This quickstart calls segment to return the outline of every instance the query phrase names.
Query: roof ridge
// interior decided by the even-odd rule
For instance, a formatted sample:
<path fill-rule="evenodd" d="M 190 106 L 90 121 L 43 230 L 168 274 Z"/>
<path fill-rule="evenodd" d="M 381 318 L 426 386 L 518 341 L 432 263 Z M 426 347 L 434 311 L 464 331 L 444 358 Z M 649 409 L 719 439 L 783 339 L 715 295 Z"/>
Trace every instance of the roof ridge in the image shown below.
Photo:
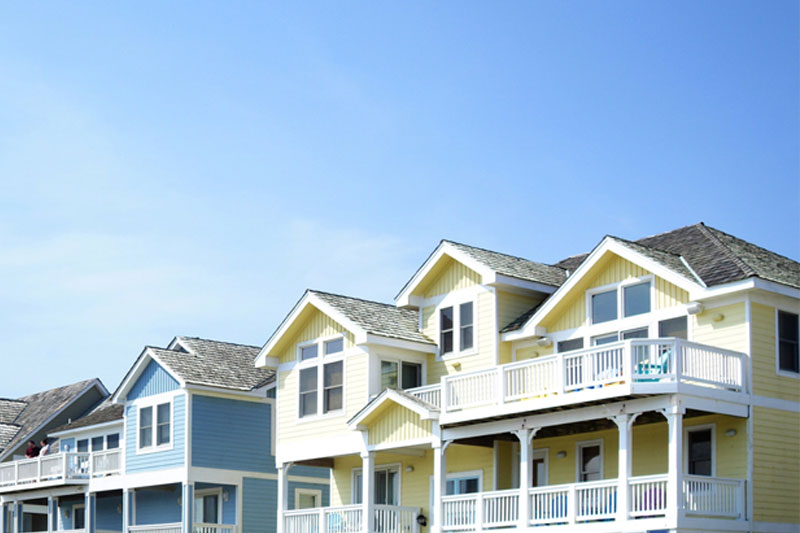
<path fill-rule="evenodd" d="M 624 243 L 633 245 L 638 246 L 652 250 L 679 258 L 683 257 L 682 255 L 655 247 L 650 245 L 644 244 L 615 236 L 608 234 L 607 237 L 621 241 Z"/>
<path fill-rule="evenodd" d="M 441 242 L 443 242 L 471 248 L 482 251 L 500 255 L 540 265 L 559 269 L 560 270 L 567 270 L 559 266 L 546 263 L 511 254 L 477 246 L 447 239 L 442 239 Z"/>
<path fill-rule="evenodd" d="M 237 346 L 241 346 L 251 348 L 260 349 L 259 346 L 233 342 L 216 340 L 217 339 L 210 339 L 201 337 L 189 336 L 184 336 L 180 335 L 175 338 L 182 339 L 197 340 L 207 342 L 212 342 L 221 344 L 225 344 Z"/>
<path fill-rule="evenodd" d="M 718 229 L 714 227 L 703 224 L 704 228 L 708 231 L 713 234 L 714 232 L 719 233 L 731 238 L 745 243 L 751 246 L 756 247 L 769 253 L 780 257 L 789 261 L 796 262 L 797 264 L 798 260 L 784 255 L 769 249 L 736 236 L 724 231 Z"/>
<path fill-rule="evenodd" d="M 724 254 L 730 259 L 749 277 L 758 275 L 754 269 L 740 258 L 725 244 L 715 235 L 710 230 L 703 222 L 696 225 L 699 231 L 705 235 L 714 245 L 721 249 Z"/>
<path fill-rule="evenodd" d="M 369 303 L 376 304 L 384 306 L 388 308 L 396 309 L 406 311 L 405 309 L 396 306 L 396 305 L 388 303 L 351 296 L 335 293 L 313 289 L 307 289 L 307 292 L 312 293 L 327 295 L 336 297 L 349 299 Z"/>
<path fill-rule="evenodd" d="M 651 235 L 639 238 L 637 240 L 644 240 L 652 238 L 661 236 L 672 233 L 682 230 L 695 227 L 702 226 L 705 224 L 701 221 L 700 222 L 665 231 Z"/>

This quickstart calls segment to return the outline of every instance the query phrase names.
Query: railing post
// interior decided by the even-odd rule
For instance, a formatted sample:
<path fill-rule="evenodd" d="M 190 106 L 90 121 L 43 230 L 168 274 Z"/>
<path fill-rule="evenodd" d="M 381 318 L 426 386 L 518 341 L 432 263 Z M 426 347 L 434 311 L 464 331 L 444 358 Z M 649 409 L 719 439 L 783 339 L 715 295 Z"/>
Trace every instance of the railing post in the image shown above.
<path fill-rule="evenodd" d="M 673 357 L 675 358 L 673 371 L 675 375 L 675 381 L 680 382 L 682 377 L 683 357 L 685 347 L 681 340 L 677 338 L 673 340 L 675 348 L 673 351 Z"/>
<path fill-rule="evenodd" d="M 62 460 L 62 476 L 61 476 L 65 481 L 68 477 L 67 462 L 67 454 L 66 451 L 63 455 Z"/>
<path fill-rule="evenodd" d="M 738 484 L 737 489 L 738 493 L 737 497 L 739 520 L 745 520 L 749 518 L 746 513 L 746 486 L 747 480 L 741 480 Z"/>
<path fill-rule="evenodd" d="M 42 481 L 42 475 L 41 460 L 42 460 L 41 456 L 37 456 L 37 470 L 36 481 Z"/>
<path fill-rule="evenodd" d="M 15 484 L 19 484 L 19 462 L 15 460 L 14 465 L 14 480 Z"/>
<path fill-rule="evenodd" d="M 495 371 L 497 374 L 496 380 L 497 379 L 497 405 L 503 405 L 505 401 L 506 391 L 505 381 L 504 377 L 505 373 L 503 367 L 496 367 Z"/>
<path fill-rule="evenodd" d="M 557 354 L 557 377 L 558 383 L 556 393 L 562 396 L 565 392 L 566 375 L 565 368 L 565 362 L 563 354 Z"/>
<path fill-rule="evenodd" d="M 620 378 L 626 382 L 630 386 L 632 387 L 634 370 L 633 369 L 633 346 L 632 341 L 628 340 L 622 347 L 622 361 L 621 374 Z"/>
<path fill-rule="evenodd" d="M 447 384 L 447 376 L 443 376 L 440 381 L 440 398 L 441 404 L 440 409 L 441 413 L 447 413 L 449 404 L 449 394 Z"/>
<path fill-rule="evenodd" d="M 476 494 L 475 506 L 476 504 L 475 513 L 475 531 L 483 531 L 484 515 L 484 501 L 483 494 L 484 493 L 480 492 Z"/>
<path fill-rule="evenodd" d="M 325 510 L 324 506 L 318 509 L 318 531 L 321 533 L 327 533 L 328 529 L 327 528 Z"/>
<path fill-rule="evenodd" d="M 570 524 L 575 524 L 577 515 L 577 496 L 576 484 L 570 484 L 569 487 L 567 497 L 567 522 Z"/>

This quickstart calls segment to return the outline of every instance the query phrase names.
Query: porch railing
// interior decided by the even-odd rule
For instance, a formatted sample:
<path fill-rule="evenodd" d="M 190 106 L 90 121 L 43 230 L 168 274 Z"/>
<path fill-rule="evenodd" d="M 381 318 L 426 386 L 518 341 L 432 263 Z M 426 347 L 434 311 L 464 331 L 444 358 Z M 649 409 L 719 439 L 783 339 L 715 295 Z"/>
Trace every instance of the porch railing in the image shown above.
<path fill-rule="evenodd" d="M 699 476 L 687 476 L 683 477 L 684 508 L 687 514 L 707 516 L 712 516 L 739 519 L 744 518 L 745 499 L 744 480 Z"/>
<path fill-rule="evenodd" d="M 680 382 L 697 384 L 721 390 L 746 391 L 746 368 L 743 354 L 675 338 L 631 339 L 615 343 L 512 363 L 474 372 L 457 374 L 444 377 L 441 383 L 440 401 L 444 413 L 484 406 L 500 405 L 554 394 L 562 395 L 624 383 L 640 385 L 657 382 Z M 435 395 L 433 386 L 415 394 L 430 396 Z M 420 389 L 411 389 L 412 395 Z"/>
<path fill-rule="evenodd" d="M 435 385 L 424 386 L 406 390 L 407 393 L 411 394 L 424 401 L 438 408 L 441 408 L 441 387 L 436 383 Z"/>
<path fill-rule="evenodd" d="M 362 527 L 363 508 L 360 504 L 336 507 L 326 507 L 310 509 L 284 511 L 283 516 L 285 533 L 361 533 Z M 419 508 L 383 505 L 374 505 L 374 532 L 379 533 L 418 533 L 418 527 L 416 519 L 420 511 Z"/>
<path fill-rule="evenodd" d="M 67 452 L 30 459 L 26 459 L 0 464 L 0 487 L 7 487 L 22 484 L 27 484 L 57 480 L 73 480 L 88 479 L 90 475 L 90 454 L 83 452 Z"/>
<path fill-rule="evenodd" d="M 128 526 L 128 533 L 181 533 L 182 527 L 182 523 L 178 522 L 176 523 L 157 524 L 147 525 L 134 525 Z"/>
<path fill-rule="evenodd" d="M 635 518 L 664 515 L 667 508 L 667 475 L 655 475 L 651 476 L 642 476 L 630 479 L 630 516 Z"/>
<path fill-rule="evenodd" d="M 223 524 L 201 523 L 194 523 L 192 529 L 193 533 L 236 533 L 236 525 Z"/>
<path fill-rule="evenodd" d="M 119 449 L 114 449 L 101 452 L 91 452 L 91 473 L 93 476 L 97 476 L 117 474 L 121 473 L 122 465 L 122 451 Z"/>

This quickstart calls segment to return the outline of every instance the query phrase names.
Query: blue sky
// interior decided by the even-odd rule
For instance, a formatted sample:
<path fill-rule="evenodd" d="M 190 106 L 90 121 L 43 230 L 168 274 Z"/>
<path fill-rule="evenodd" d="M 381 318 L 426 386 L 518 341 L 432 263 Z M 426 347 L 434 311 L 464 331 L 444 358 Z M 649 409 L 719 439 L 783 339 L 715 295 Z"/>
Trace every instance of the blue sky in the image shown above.
<path fill-rule="evenodd" d="M 796 259 L 800 256 L 800 211 L 798 3 L 776 2 L 290 2 L 155 2 L 7 3 L 0 7 L 0 251 L 0 397 L 13 397 L 97 375 L 112 390 L 145 344 L 164 345 L 175 335 L 193 335 L 261 345 L 307 287 L 389 301 L 442 237 L 549 262 L 591 249 L 606 233 L 633 239 L 701 221 Z"/>

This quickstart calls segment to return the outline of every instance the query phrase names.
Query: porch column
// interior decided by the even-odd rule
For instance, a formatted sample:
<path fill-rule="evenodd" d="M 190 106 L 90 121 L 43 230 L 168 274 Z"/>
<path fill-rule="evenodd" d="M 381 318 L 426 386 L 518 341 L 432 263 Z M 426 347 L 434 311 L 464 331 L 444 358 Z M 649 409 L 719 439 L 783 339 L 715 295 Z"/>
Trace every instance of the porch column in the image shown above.
<path fill-rule="evenodd" d="M 619 435 L 618 458 L 618 480 L 616 508 L 616 520 L 620 522 L 627 521 L 630 509 L 630 489 L 629 480 L 632 470 L 632 456 L 633 450 L 631 430 L 633 423 L 638 415 L 638 413 L 633 415 L 629 414 L 620 414 L 609 418 L 618 426 Z"/>
<path fill-rule="evenodd" d="M 284 463 L 277 466 L 278 480 L 277 511 L 278 518 L 277 529 L 277 533 L 283 533 L 285 524 L 284 513 L 287 509 L 288 495 L 288 472 L 292 465 L 292 463 Z"/>
<path fill-rule="evenodd" d="M 193 529 L 194 491 L 194 483 L 182 483 L 182 529 L 183 533 L 192 533 Z"/>
<path fill-rule="evenodd" d="M 667 418 L 669 435 L 668 456 L 667 511 L 666 516 L 669 528 L 678 528 L 678 522 L 683 515 L 682 459 L 683 435 L 683 415 L 686 409 L 673 405 L 661 412 Z"/>
<path fill-rule="evenodd" d="M 519 506 L 518 526 L 521 530 L 527 528 L 531 517 L 529 490 L 532 483 L 532 441 L 539 428 L 524 428 L 514 432 L 520 441 L 520 453 L 519 476 L 520 483 L 519 490 Z"/>
<path fill-rule="evenodd" d="M 50 532 L 56 531 L 57 527 L 57 521 L 54 519 L 56 518 L 54 512 L 56 502 L 54 497 L 48 495 L 47 502 L 47 531 Z"/>
<path fill-rule="evenodd" d="M 95 511 L 96 501 L 96 495 L 88 491 L 85 495 L 85 508 L 84 512 L 85 516 L 85 533 L 95 533 L 96 529 Z"/>
<path fill-rule="evenodd" d="M 375 473 L 375 452 L 366 452 L 361 455 L 362 459 L 362 523 L 363 533 L 373 533 L 374 529 Z"/>
<path fill-rule="evenodd" d="M 23 526 L 24 524 L 24 509 L 23 511 L 24 506 L 23 502 L 15 502 L 14 507 L 14 522 L 15 526 L 14 533 L 22 533 L 24 528 Z"/>
<path fill-rule="evenodd" d="M 433 445 L 433 474 L 434 478 L 433 489 L 433 509 L 431 509 L 431 533 L 442 533 L 444 525 L 444 509 L 442 499 L 446 494 L 446 474 L 447 470 L 446 455 L 446 450 L 451 441 L 439 441 Z"/>
<path fill-rule="evenodd" d="M 7 511 L 5 501 L 0 498 L 0 533 L 7 533 L 7 527 L 8 529 L 7 520 Z"/>
<path fill-rule="evenodd" d="M 122 490 L 122 533 L 127 533 L 128 529 L 131 524 L 130 517 L 130 512 L 131 508 L 130 503 L 130 498 L 132 493 L 126 488 Z"/>

